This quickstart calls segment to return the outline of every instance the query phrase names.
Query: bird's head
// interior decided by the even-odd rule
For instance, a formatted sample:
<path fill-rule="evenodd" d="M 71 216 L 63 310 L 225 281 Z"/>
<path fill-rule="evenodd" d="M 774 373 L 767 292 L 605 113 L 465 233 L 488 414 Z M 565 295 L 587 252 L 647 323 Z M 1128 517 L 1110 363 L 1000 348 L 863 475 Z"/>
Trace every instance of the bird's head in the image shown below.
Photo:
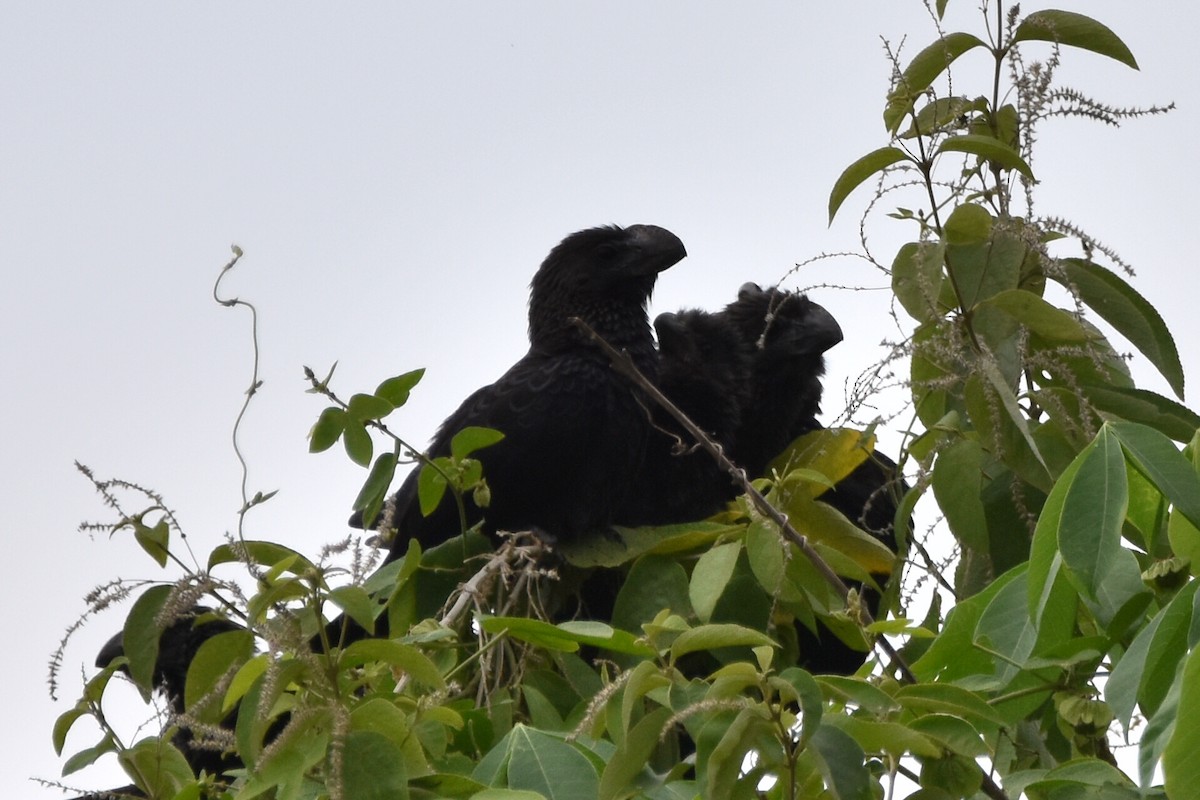
<path fill-rule="evenodd" d="M 649 336 L 644 307 L 652 291 L 658 274 L 686 257 L 686 249 L 678 236 L 663 228 L 652 225 L 632 225 L 627 227 L 607 226 L 583 230 L 569 235 L 548 254 L 531 282 L 530 309 L 530 339 L 536 346 L 555 341 L 571 315 L 581 318 L 604 336 L 614 335 L 619 339 L 626 332 L 617 328 L 628 324 L 631 315 L 640 315 L 638 336 Z"/>

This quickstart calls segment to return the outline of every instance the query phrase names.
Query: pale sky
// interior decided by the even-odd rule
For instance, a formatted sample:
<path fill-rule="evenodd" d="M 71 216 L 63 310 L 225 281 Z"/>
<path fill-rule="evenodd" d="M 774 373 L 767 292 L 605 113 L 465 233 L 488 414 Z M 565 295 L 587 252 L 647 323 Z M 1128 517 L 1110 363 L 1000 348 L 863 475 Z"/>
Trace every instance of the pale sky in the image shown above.
<path fill-rule="evenodd" d="M 78 533 L 79 521 L 112 519 L 72 463 L 151 486 L 166 495 L 201 558 L 237 525 L 240 473 L 228 437 L 250 377 L 249 317 L 212 303 L 211 285 L 236 242 L 247 253 L 225 288 L 259 307 L 263 386 L 243 426 L 251 491 L 280 491 L 249 518 L 248 536 L 282 541 L 308 554 L 345 534 L 348 510 L 364 474 L 338 450 L 309 456 L 305 435 L 324 403 L 303 391 L 302 364 L 323 372 L 339 361 L 334 387 L 344 397 L 418 366 L 429 372 L 393 426 L 420 446 L 469 391 L 494 379 L 524 351 L 527 282 L 548 250 L 568 232 L 603 223 L 663 225 L 682 237 L 691 256 L 661 277 L 650 314 L 686 306 L 718 308 L 748 279 L 771 284 L 814 254 L 854 250 L 866 188 L 851 197 L 833 227 L 825 225 L 828 191 L 844 166 L 887 141 L 880 118 L 889 69 L 879 38 L 908 39 L 908 58 L 936 36 L 918 0 L 852 0 L 840 3 L 585 2 L 284 4 L 34 3 L 0 5 L 0 248 L 7 286 L 0 294 L 0 356 L 12 379 L 0 402 L 5 428 L 0 526 L 11 549 L 1 599 L 11 622 L 1 705 L 10 721 L 0 796 L 56 797 L 28 778 L 57 778 L 63 762 L 51 750 L 51 724 L 73 703 L 100 644 L 122 625 L 121 609 L 92 620 L 67 649 L 58 703 L 47 698 L 45 664 L 88 590 L 115 577 L 169 579 L 130 542 Z M 1192 41 L 1200 14 L 1191 4 L 1063 0 L 1056 7 L 1088 13 L 1116 30 L 1140 61 L 1140 73 L 1088 52 L 1066 51 L 1060 79 L 1116 106 L 1179 103 L 1176 112 L 1111 128 L 1075 120 L 1051 120 L 1041 129 L 1039 212 L 1066 216 L 1114 248 L 1139 271 L 1134 283 L 1176 332 L 1189 380 L 1200 375 L 1194 276 L 1200 94 Z M 841 320 L 847 339 L 830 353 L 825 408 L 832 419 L 844 404 L 844 383 L 882 356 L 880 341 L 900 336 L 887 316 L 887 292 L 813 288 L 810 295 Z M 886 287 L 886 278 L 861 260 L 841 258 L 804 268 L 785 285 Z M 873 222 L 872 244 L 885 263 L 913 231 L 880 215 Z M 112 759 L 66 780 L 79 788 L 102 788 L 126 782 Z M 952 1 L 946 27 L 978 32 L 975 2 Z M 96 731 L 82 726 L 68 741 L 69 753 L 95 743 Z M 1134 372 L 1145 387 L 1168 391 L 1140 358 Z M 955 89 L 981 94 L 966 71 Z M 129 693 L 129 720 L 147 716 Z"/>

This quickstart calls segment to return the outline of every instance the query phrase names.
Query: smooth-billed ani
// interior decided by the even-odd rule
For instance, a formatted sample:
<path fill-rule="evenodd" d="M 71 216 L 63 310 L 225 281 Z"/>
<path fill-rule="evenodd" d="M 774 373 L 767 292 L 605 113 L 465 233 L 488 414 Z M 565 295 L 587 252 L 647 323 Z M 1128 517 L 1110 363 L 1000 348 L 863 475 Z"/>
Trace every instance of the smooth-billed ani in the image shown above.
<path fill-rule="evenodd" d="M 762 475 L 770 462 L 800 435 L 823 427 L 817 419 L 822 389 L 820 379 L 824 372 L 823 353 L 842 339 L 841 329 L 827 311 L 804 296 L 747 283 L 740 289 L 738 299 L 719 313 L 740 331 L 744 344 L 752 354 L 751 398 L 746 404 L 735 437 L 734 458 L 751 476 Z M 894 551 L 898 548 L 893 525 L 899 498 L 907 489 L 892 460 L 875 451 L 861 465 L 819 497 Z M 850 673 L 863 663 L 864 654 L 845 644 L 821 625 L 816 633 L 797 622 L 796 629 L 803 666 L 815 672 Z M 872 589 L 862 588 L 862 597 L 872 614 L 877 613 L 881 597 Z M 876 575 L 878 582 L 886 581 L 887 575 Z"/>
<path fill-rule="evenodd" d="M 212 615 L 209 608 L 197 606 L 186 615 L 174 621 L 163 630 L 159 638 L 158 653 L 152 678 L 152 685 L 165 696 L 174 718 L 185 714 L 184 690 L 188 669 L 203 644 L 219 634 L 244 629 L 231 621 Z M 196 775 L 204 771 L 211 775 L 221 775 L 225 770 L 243 767 L 237 756 L 198 744 L 200 739 L 188 727 L 179 725 L 171 741 L 183 755 Z M 117 633 L 103 646 L 96 659 L 96 667 L 105 668 L 116 658 L 125 654 L 122 633 Z M 82 796 L 74 800 L 98 800 L 110 797 L 145 797 L 144 793 L 133 785 Z M 237 708 L 221 721 L 221 726 L 231 732 L 236 722 Z M 129 673 L 123 666 L 120 671 Z"/>
<path fill-rule="evenodd" d="M 547 539 L 580 537 L 605 532 L 613 521 L 612 513 L 625 499 L 640 463 L 649 426 L 646 412 L 628 383 L 611 369 L 606 357 L 570 321 L 574 316 L 584 321 L 609 343 L 628 352 L 638 367 L 653 376 L 657 358 L 645 308 L 658 274 L 687 255 L 681 240 L 671 232 L 651 224 L 625 227 L 610 226 L 588 229 L 570 235 L 551 251 L 532 279 L 529 309 L 529 352 L 494 383 L 477 390 L 442 424 L 426 452 L 432 457 L 448 455 L 450 439 L 466 426 L 486 426 L 503 432 L 505 439 L 476 453 L 491 491 L 490 506 L 481 510 L 468 501 L 468 525 L 483 520 L 484 532 L 534 530 Z M 409 538 L 415 538 L 427 549 L 461 532 L 456 508 L 447 499 L 428 517 L 422 515 L 416 497 L 417 470 L 413 470 L 394 497 L 392 520 L 399 533 L 387 560 L 403 555 Z M 350 524 L 361 524 L 361 515 L 355 515 Z"/>
<path fill-rule="evenodd" d="M 750 363 L 738 331 L 723 318 L 696 309 L 658 315 L 654 324 L 658 338 L 659 356 L 657 388 L 717 442 L 730 452 L 749 389 Z M 738 493 L 731 476 L 725 473 L 710 455 L 697 447 L 694 438 L 662 409 L 655 409 L 641 470 L 628 499 L 616 515 L 616 522 L 628 526 L 668 524 L 703 519 L 715 513 Z"/>

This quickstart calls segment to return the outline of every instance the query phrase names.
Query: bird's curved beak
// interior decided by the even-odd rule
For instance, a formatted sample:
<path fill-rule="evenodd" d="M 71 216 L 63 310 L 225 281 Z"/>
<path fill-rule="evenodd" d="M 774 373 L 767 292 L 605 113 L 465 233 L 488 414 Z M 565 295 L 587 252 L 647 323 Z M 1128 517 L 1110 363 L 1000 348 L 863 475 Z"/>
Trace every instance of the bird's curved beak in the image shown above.
<path fill-rule="evenodd" d="M 646 274 L 657 274 L 669 268 L 687 256 L 683 242 L 676 235 L 664 228 L 653 225 L 631 225 L 625 229 L 631 238 L 631 243 L 637 248 L 639 255 L 637 262 Z"/>

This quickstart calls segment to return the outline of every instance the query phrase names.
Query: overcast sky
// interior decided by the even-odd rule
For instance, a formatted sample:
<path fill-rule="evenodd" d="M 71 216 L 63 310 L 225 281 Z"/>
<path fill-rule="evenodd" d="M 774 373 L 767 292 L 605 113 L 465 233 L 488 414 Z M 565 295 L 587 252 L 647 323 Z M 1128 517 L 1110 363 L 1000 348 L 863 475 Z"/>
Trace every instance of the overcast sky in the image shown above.
<path fill-rule="evenodd" d="M 3 395 L 3 530 L 9 554 L 0 604 L 11 621 L 0 689 L 10 729 L 0 796 L 54 797 L 27 780 L 59 776 L 50 736 L 54 718 L 71 705 L 101 643 L 122 625 L 121 610 L 95 619 L 68 647 L 58 703 L 46 696 L 46 662 L 64 630 L 84 609 L 83 594 L 113 577 L 167 578 L 130 542 L 80 534 L 79 521 L 111 518 L 71 462 L 151 486 L 166 495 L 201 558 L 236 526 L 241 474 L 228 438 L 252 367 L 248 314 L 214 305 L 210 287 L 235 242 L 247 253 L 225 287 L 260 309 L 261 389 L 243 425 L 251 491 L 280 491 L 249 519 L 248 536 L 282 541 L 308 553 L 339 537 L 363 474 L 337 450 L 312 457 L 304 437 L 324 404 L 304 391 L 302 364 L 322 372 L 339 361 L 334 387 L 343 397 L 418 366 L 428 374 L 393 426 L 419 445 L 470 390 L 491 381 L 524 352 L 527 282 L 546 252 L 568 232 L 606 222 L 662 224 L 682 237 L 691 256 L 662 276 L 650 312 L 725 304 L 743 281 L 776 282 L 798 261 L 855 248 L 864 189 L 827 228 L 825 208 L 831 185 L 845 165 L 887 141 L 879 118 L 889 70 L 879 39 L 909 36 L 909 57 L 935 35 L 918 0 L 854 0 L 840 3 L 573 2 L 284 4 L 32 3 L 0 5 L 0 249 L 6 284 L 0 295 L 0 361 L 11 378 Z M 1179 103 L 1176 113 L 1115 128 L 1073 120 L 1051 121 L 1041 131 L 1039 211 L 1069 217 L 1112 246 L 1139 270 L 1135 284 L 1176 331 L 1188 378 L 1196 380 L 1195 245 L 1200 93 L 1193 42 L 1199 14 L 1192 5 L 1065 0 L 1057 6 L 1094 15 L 1125 39 L 1142 65 L 1140 73 L 1090 53 L 1068 52 L 1060 77 L 1117 106 Z M 811 295 L 841 319 L 847 340 L 830 353 L 825 407 L 832 418 L 844 403 L 843 384 L 881 356 L 880 341 L 899 336 L 887 317 L 887 292 L 815 288 Z M 862 261 L 842 257 L 803 269 L 787 286 L 886 287 L 886 278 Z M 871 237 L 883 261 L 913 232 L 879 215 Z M 113 759 L 67 780 L 85 788 L 122 783 Z M 974 2 L 953 1 L 948 27 L 977 31 Z M 82 727 L 67 743 L 71 752 L 94 743 L 95 730 Z M 1148 388 L 1166 388 L 1136 359 L 1134 372 Z"/>

